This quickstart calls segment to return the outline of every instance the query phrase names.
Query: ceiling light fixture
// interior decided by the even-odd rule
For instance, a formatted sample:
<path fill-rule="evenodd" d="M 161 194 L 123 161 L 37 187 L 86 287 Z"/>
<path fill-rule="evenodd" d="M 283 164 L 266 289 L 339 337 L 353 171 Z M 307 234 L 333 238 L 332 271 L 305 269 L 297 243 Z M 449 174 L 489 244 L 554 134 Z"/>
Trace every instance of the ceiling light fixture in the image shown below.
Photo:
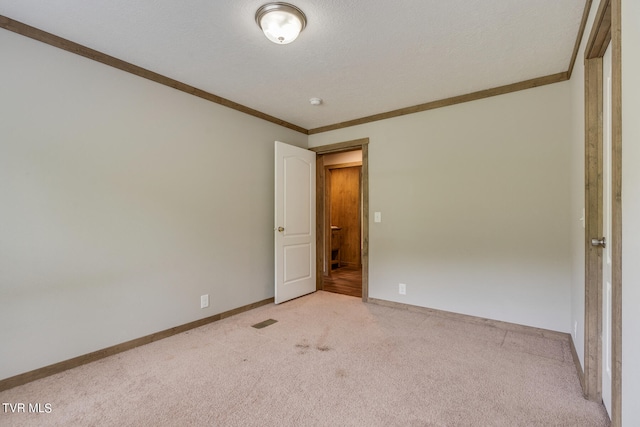
<path fill-rule="evenodd" d="M 306 25 L 306 16 L 300 9 L 293 5 L 282 2 L 273 2 L 262 5 L 256 12 L 255 18 L 256 22 L 269 40 L 277 44 L 288 44 L 295 40 Z"/>

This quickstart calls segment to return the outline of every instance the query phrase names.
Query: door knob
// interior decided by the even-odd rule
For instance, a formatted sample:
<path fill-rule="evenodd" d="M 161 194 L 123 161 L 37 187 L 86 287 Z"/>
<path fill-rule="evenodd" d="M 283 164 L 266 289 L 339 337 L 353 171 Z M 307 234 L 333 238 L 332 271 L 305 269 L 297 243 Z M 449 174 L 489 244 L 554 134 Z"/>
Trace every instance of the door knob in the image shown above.
<path fill-rule="evenodd" d="M 603 239 L 597 239 L 595 238 L 591 240 L 591 245 L 594 246 L 599 246 L 603 248 L 607 247 L 606 246 L 606 238 L 604 237 L 601 238 Z"/>
<path fill-rule="evenodd" d="M 279 232 L 283 232 L 285 230 L 284 228 L 280 226 L 280 227 L 277 228 L 278 233 Z"/>

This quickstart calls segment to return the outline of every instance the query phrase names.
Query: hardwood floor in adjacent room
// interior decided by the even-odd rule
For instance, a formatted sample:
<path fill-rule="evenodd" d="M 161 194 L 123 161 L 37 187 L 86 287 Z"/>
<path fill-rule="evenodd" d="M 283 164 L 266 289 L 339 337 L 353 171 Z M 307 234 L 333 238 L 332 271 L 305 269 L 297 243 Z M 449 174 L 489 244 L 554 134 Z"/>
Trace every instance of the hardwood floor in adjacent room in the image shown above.
<path fill-rule="evenodd" d="M 331 277 L 324 277 L 324 290 L 330 292 L 362 298 L 362 272 L 361 268 L 346 266 L 342 266 L 332 270 Z"/>

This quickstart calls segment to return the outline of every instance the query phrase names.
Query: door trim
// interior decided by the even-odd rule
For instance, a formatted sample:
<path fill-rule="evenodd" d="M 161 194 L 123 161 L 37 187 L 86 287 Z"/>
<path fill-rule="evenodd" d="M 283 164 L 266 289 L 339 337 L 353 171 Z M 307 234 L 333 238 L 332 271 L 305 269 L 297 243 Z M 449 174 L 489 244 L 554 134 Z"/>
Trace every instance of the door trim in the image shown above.
<path fill-rule="evenodd" d="M 316 152 L 316 246 L 316 290 L 322 290 L 324 277 L 323 270 L 324 261 L 323 238 L 325 234 L 325 223 L 323 203 L 325 194 L 324 163 L 322 155 L 347 151 L 362 150 L 362 225 L 362 238 L 363 242 L 361 255 L 362 259 L 362 302 L 368 302 L 369 294 L 369 285 L 368 281 L 369 273 L 369 185 L 368 150 L 369 138 L 363 138 L 354 140 L 311 148 L 308 149 Z"/>
<path fill-rule="evenodd" d="M 601 382 L 602 348 L 600 335 L 602 322 L 602 276 L 601 271 L 602 255 L 600 250 L 593 251 L 590 243 L 591 233 L 602 230 L 602 181 L 601 177 L 602 169 L 602 71 L 602 56 L 611 42 L 612 56 L 612 91 L 611 95 L 612 109 L 612 234 L 610 238 L 612 261 L 612 400 L 611 412 L 612 426 L 620 426 L 622 421 L 622 352 L 622 199 L 622 103 L 621 44 L 621 0 L 601 0 L 585 50 L 585 231 L 585 336 L 584 361 L 585 395 L 589 400 L 601 401 Z"/>

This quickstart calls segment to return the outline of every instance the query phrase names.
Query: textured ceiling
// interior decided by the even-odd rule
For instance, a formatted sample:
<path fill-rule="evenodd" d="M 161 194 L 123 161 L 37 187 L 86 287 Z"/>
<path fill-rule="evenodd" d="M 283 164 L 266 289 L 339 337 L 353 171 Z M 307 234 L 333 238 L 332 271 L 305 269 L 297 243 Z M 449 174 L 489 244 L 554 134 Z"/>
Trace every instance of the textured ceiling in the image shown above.
<path fill-rule="evenodd" d="M 289 0 L 307 14 L 308 25 L 296 41 L 288 45 L 275 45 L 266 39 L 254 21 L 254 13 L 266 0 L 0 0 L 0 14 L 302 127 L 311 129 L 437 100 L 567 71 L 570 63 L 586 0 L 401 0 L 397 1 L 365 0 Z M 309 104 L 310 97 L 321 97 L 325 103 L 317 108 Z"/>

